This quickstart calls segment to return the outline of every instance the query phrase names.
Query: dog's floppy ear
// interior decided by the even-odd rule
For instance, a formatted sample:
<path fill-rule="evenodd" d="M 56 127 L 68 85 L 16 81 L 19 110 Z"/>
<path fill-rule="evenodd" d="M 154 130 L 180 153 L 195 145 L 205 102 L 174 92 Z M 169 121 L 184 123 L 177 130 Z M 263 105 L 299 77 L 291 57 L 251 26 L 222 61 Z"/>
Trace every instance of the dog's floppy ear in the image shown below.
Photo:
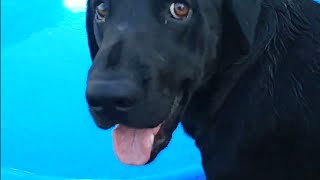
<path fill-rule="evenodd" d="M 89 47 L 91 59 L 93 60 L 97 53 L 99 49 L 99 48 L 96 41 L 94 33 L 94 18 L 95 12 L 94 7 L 94 0 L 88 0 L 87 3 L 86 20 L 86 25 L 87 35 Z"/>
<path fill-rule="evenodd" d="M 223 26 L 221 46 L 221 58 L 225 60 L 220 62 L 220 70 L 223 71 L 231 65 L 237 60 L 241 57 L 248 55 L 251 51 L 255 38 L 256 29 L 258 22 L 261 10 L 262 2 L 264 0 L 223 0 L 223 7 L 222 16 Z"/>
<path fill-rule="evenodd" d="M 255 32 L 259 17 L 261 9 L 261 5 L 263 0 L 227 0 L 227 6 L 229 10 L 229 11 L 233 16 L 238 25 L 241 32 L 243 34 L 248 46 L 252 45 L 253 42 L 255 37 Z"/>

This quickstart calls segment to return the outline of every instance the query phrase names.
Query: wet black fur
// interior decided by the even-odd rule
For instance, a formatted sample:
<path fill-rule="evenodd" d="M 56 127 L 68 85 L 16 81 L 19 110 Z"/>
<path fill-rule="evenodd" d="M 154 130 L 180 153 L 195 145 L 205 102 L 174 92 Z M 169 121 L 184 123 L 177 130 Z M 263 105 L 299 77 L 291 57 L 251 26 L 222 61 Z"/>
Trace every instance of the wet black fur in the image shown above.
<path fill-rule="evenodd" d="M 169 62 L 167 72 L 160 68 L 146 68 L 150 71 L 154 71 L 156 75 L 151 77 L 151 81 L 155 81 L 157 87 L 167 86 L 169 94 L 173 94 L 180 90 L 182 81 L 189 81 L 188 89 L 181 89 L 190 93 L 190 100 L 181 122 L 187 134 L 193 138 L 201 152 L 203 166 L 208 180 L 320 180 L 320 6 L 309 0 L 196 0 L 191 2 L 196 6 L 195 18 L 186 30 L 180 27 L 171 29 L 173 37 L 182 38 L 177 41 L 166 40 L 167 32 L 165 25 L 160 23 L 159 30 L 152 29 L 159 37 L 148 36 L 149 31 L 144 32 L 151 41 L 146 40 L 146 43 L 159 42 L 158 50 Z M 88 37 L 92 60 L 94 59 L 99 49 L 96 43 L 92 27 L 93 16 L 92 5 L 89 0 L 87 23 Z M 186 56 L 194 57 L 193 62 L 179 63 L 173 63 L 176 57 L 170 57 L 170 52 L 165 50 L 161 51 L 161 46 L 169 46 L 174 50 L 185 49 Z M 146 66 L 161 66 L 156 61 L 148 62 Z M 155 88 L 145 88 L 147 92 Z"/>

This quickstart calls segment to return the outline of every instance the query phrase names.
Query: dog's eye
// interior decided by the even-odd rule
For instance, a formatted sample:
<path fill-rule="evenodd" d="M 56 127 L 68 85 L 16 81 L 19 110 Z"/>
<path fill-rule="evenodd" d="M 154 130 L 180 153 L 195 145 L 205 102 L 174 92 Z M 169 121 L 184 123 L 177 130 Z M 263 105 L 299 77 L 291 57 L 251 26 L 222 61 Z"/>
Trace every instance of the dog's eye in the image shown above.
<path fill-rule="evenodd" d="M 175 2 L 177 3 L 172 3 L 170 7 L 170 13 L 172 17 L 179 20 L 183 20 L 183 19 L 187 18 L 190 12 L 190 6 L 189 8 L 188 4 L 180 2 Z"/>
<path fill-rule="evenodd" d="M 97 22 L 105 22 L 107 16 L 109 12 L 109 4 L 107 3 L 101 3 L 101 4 L 97 6 L 96 11 L 95 18 Z"/>

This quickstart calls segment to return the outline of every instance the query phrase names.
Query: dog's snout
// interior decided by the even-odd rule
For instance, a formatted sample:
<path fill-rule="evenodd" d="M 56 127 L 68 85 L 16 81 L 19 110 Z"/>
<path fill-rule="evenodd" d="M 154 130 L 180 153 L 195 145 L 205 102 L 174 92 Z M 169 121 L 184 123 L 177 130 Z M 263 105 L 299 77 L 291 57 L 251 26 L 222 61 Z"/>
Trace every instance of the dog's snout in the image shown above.
<path fill-rule="evenodd" d="M 121 41 L 119 41 L 112 45 L 112 46 L 107 59 L 107 67 L 109 67 L 114 66 L 118 64 L 121 58 L 122 50 L 123 46 L 123 42 Z"/>
<path fill-rule="evenodd" d="M 129 26 L 128 22 L 122 22 L 120 23 L 116 26 L 118 31 L 122 32 L 126 31 L 129 27 Z"/>
<path fill-rule="evenodd" d="M 100 81 L 92 81 L 87 84 L 86 97 L 88 103 L 91 107 L 100 108 L 104 108 L 108 109 L 110 108 L 114 109 L 118 111 L 127 111 L 133 107 L 137 103 L 141 93 L 139 89 L 135 83 L 128 81 L 118 80 Z"/>

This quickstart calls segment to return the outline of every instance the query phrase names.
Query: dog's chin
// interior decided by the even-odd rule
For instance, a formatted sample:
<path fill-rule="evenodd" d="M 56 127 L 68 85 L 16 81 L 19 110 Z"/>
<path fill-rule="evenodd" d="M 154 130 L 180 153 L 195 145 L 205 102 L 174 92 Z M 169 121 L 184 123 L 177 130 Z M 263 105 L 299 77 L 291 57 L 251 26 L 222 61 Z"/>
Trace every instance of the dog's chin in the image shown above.
<path fill-rule="evenodd" d="M 170 141 L 173 133 L 177 127 L 180 121 L 180 117 L 186 105 L 184 99 L 185 99 L 183 93 L 180 93 L 173 99 L 170 110 L 167 114 L 167 117 L 159 124 L 153 128 L 137 128 L 131 127 L 107 120 L 102 118 L 102 114 L 99 114 L 99 110 L 93 108 L 89 108 L 96 125 L 100 128 L 106 130 L 111 128 L 116 127 L 113 134 L 114 144 L 120 143 L 122 142 L 115 142 L 118 136 L 122 136 L 118 138 L 123 140 L 124 136 L 137 136 L 136 134 L 143 131 L 145 132 L 147 131 L 151 133 L 152 132 L 151 136 L 153 141 L 150 145 L 151 145 L 150 150 L 143 160 L 140 160 L 136 162 L 132 160 L 128 160 L 127 158 L 123 158 L 124 155 L 118 153 L 122 151 L 115 147 L 115 151 L 117 155 L 119 160 L 123 163 L 129 165 L 144 165 L 152 162 L 163 149 L 166 148 Z M 136 131 L 132 134 L 126 132 L 126 135 L 116 135 L 123 131 L 126 129 L 128 131 Z M 139 138 L 138 136 L 134 138 Z"/>

